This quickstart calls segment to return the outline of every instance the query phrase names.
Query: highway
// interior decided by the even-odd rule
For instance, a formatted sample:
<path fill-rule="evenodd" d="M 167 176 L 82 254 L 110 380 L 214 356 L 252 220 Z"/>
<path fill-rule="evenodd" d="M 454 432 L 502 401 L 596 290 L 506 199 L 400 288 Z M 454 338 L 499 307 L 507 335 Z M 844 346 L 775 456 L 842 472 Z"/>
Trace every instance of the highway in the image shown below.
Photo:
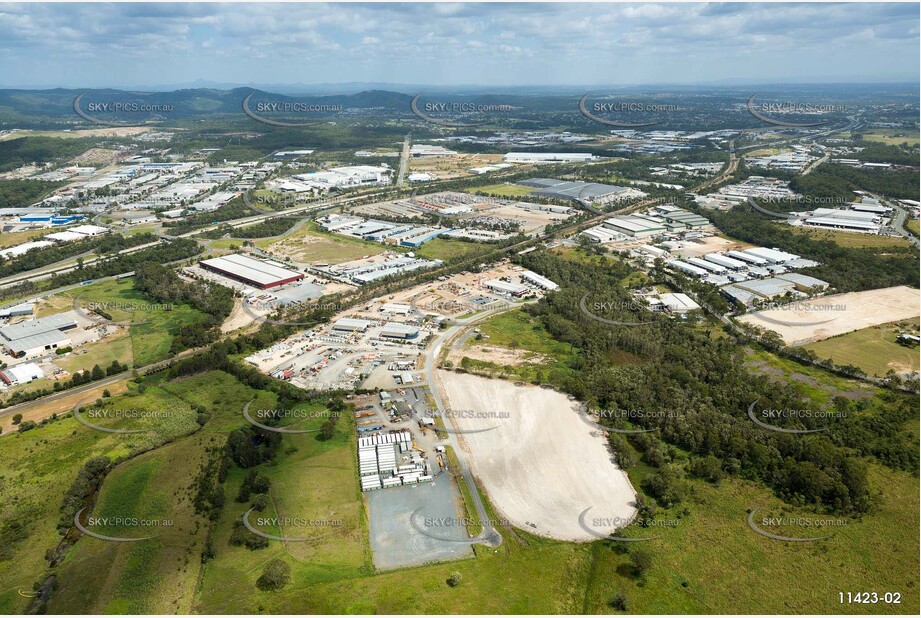
<path fill-rule="evenodd" d="M 78 256 L 74 256 L 47 266 L 0 279 L 0 288 L 8 287 L 24 281 L 36 281 L 48 278 L 55 274 L 62 274 L 77 269 L 77 265 L 75 262 L 78 258 L 93 255 L 90 251 Z M 113 254 L 99 255 L 90 259 L 84 259 L 84 266 L 89 266 L 101 260 L 106 259 L 114 255 L 121 255 L 133 253 L 159 244 L 160 240 L 121 250 Z"/>
<path fill-rule="evenodd" d="M 410 153 L 410 134 L 407 134 L 404 140 L 401 155 L 400 165 L 396 185 L 399 187 L 403 185 L 406 172 L 407 171 Z"/>

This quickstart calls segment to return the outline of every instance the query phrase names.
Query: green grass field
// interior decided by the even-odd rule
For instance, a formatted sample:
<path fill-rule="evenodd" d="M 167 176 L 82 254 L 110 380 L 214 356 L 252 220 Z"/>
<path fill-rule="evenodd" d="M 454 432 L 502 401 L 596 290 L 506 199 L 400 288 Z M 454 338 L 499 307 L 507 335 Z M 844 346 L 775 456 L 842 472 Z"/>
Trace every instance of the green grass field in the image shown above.
<path fill-rule="evenodd" d="M 498 549 L 476 547 L 475 558 L 377 573 L 371 566 L 366 514 L 357 480 L 354 423 L 349 411 L 339 420 L 334 438 L 322 442 L 315 434 L 285 435 L 275 460 L 256 469 L 273 481 L 265 516 L 341 523 L 316 529 L 317 525 L 262 528 L 271 534 L 320 537 L 307 543 L 270 541 L 269 547 L 253 551 L 227 543 L 235 521 L 249 506 L 234 500 L 246 471 L 233 466 L 224 485 L 226 504 L 212 532 L 217 556 L 202 566 L 199 560 L 207 522 L 191 513 L 189 489 L 207 447 L 221 445 L 228 431 L 242 425 L 241 405 L 256 397 L 255 407 L 275 406 L 274 395 L 248 388 L 220 371 L 168 382 L 158 375 L 147 380 L 146 390 L 115 401 L 139 408 L 177 406 L 182 420 L 151 436 L 101 434 L 65 419 L 16 437 L 0 437 L 0 516 L 6 533 L 11 522 L 24 522 L 24 538 L 2 544 L 13 551 L 0 561 L 0 612 L 21 613 L 29 600 L 18 595 L 46 572 L 43 554 L 59 538 L 55 529 L 61 496 L 84 461 L 95 454 L 123 455 L 165 442 L 161 447 L 127 461 L 106 477 L 93 514 L 173 520 L 156 539 L 135 544 L 107 543 L 83 536 L 58 568 L 59 585 L 48 608 L 49 613 L 526 613 L 616 613 L 608 604 L 617 593 L 623 595 L 629 613 L 918 613 L 918 478 L 870 463 L 870 482 L 876 497 L 873 511 L 858 520 L 848 519 L 825 541 L 796 544 L 773 541 L 755 533 L 745 524 L 749 509 L 759 508 L 766 515 L 816 515 L 785 505 L 761 484 L 739 479 L 725 479 L 719 487 L 688 478 L 686 496 L 675 508 L 658 510 L 657 520 L 674 525 L 646 529 L 630 526 L 625 537 L 656 536 L 651 542 L 612 545 L 602 541 L 578 544 L 538 538 L 525 531 L 500 528 L 504 541 Z M 494 344 L 528 346 L 548 355 L 561 351 L 520 312 L 510 312 L 485 324 Z M 816 383 L 803 388 L 853 388 L 854 383 L 756 351 L 750 358 L 815 377 Z M 280 592 L 260 592 L 255 585 L 265 563 L 279 557 L 292 567 L 291 581 Z M 839 591 L 901 592 L 901 606 L 839 605 Z M 641 578 L 630 573 L 628 552 L 644 549 L 652 556 L 651 566 Z M 188 434 L 194 420 L 187 408 L 200 403 L 211 415 L 201 431 Z M 650 470 L 644 463 L 628 470 L 635 487 Z M 310 418 L 297 426 L 314 429 L 323 418 Z M 460 584 L 453 588 L 445 582 L 452 573 L 460 574 Z M 125 428 L 138 421 L 120 420 L 117 425 Z M 490 517 L 497 518 L 485 497 Z"/>
<path fill-rule="evenodd" d="M 449 239 L 435 238 L 423 244 L 420 248 L 415 251 L 416 255 L 424 258 L 431 259 L 448 260 L 453 258 L 462 257 L 483 251 L 489 246 L 481 243 L 466 242 Z"/>
<path fill-rule="evenodd" d="M 112 536 L 131 537 L 155 536 L 156 538 L 136 543 L 111 543 L 83 536 L 72 549 L 58 570 L 60 585 L 48 610 L 57 613 L 187 613 L 192 611 L 200 570 L 200 556 L 208 525 L 206 518 L 195 514 L 191 503 L 196 475 L 205 462 L 207 449 L 222 446 L 229 431 L 245 424 L 242 414 L 243 404 L 257 396 L 257 405 L 274 406 L 274 396 L 247 388 L 226 373 L 214 371 L 170 382 L 154 378 L 143 395 L 153 392 L 162 393 L 161 409 L 186 408 L 193 404 L 204 406 L 211 415 L 204 427 L 193 434 L 198 425 L 191 411 L 183 417 L 187 428 L 179 440 L 130 460 L 114 469 L 105 480 L 93 512 L 94 517 L 134 517 L 156 521 L 160 526 L 98 526 L 98 531 Z"/>
<path fill-rule="evenodd" d="M 863 139 L 867 141 L 878 142 L 890 145 L 900 145 L 907 142 L 909 146 L 917 146 L 919 143 L 919 132 L 916 130 L 892 129 L 878 128 L 880 129 L 869 129 L 862 131 Z"/>
<path fill-rule="evenodd" d="M 515 184 L 500 183 L 476 188 L 473 192 L 478 194 L 487 195 L 497 195 L 505 197 L 518 197 L 528 195 L 533 192 L 535 188 L 523 186 Z"/>
<path fill-rule="evenodd" d="M 0 438 L 0 491 L 4 498 L 0 507 L 0 528 L 6 532 L 14 524 L 19 532 L 15 535 L 4 534 L 0 559 L 0 614 L 21 613 L 29 602 L 16 591 L 21 588 L 25 591 L 46 572 L 45 551 L 54 547 L 61 540 L 56 528 L 60 515 L 59 509 L 64 493 L 74 480 L 83 463 L 92 457 L 104 455 L 114 459 L 146 451 L 196 430 L 195 414 L 184 399 L 156 386 L 150 386 L 141 394 L 136 387 L 126 395 L 103 400 L 105 409 L 112 411 L 138 410 L 140 419 L 123 418 L 119 420 L 91 419 L 95 424 L 123 429 L 152 429 L 146 434 L 116 434 L 97 431 L 83 425 L 70 415 L 28 432 Z M 168 385 L 178 392 L 226 392 L 231 386 L 217 373 L 201 375 L 189 381 L 181 389 L 175 384 Z M 154 413 L 168 412 L 167 417 L 154 417 Z"/>
<path fill-rule="evenodd" d="M 313 221 L 300 228 L 290 236 L 280 240 L 268 240 L 256 241 L 254 245 L 282 256 L 289 256 L 297 262 L 306 263 L 322 262 L 329 263 L 339 263 L 353 260 L 369 255 L 375 255 L 388 250 L 401 250 L 401 249 L 345 236 L 326 233 Z M 240 245 L 242 241 L 234 241 Z"/>
<path fill-rule="evenodd" d="M 852 365 L 858 367 L 871 375 L 884 376 L 890 368 L 901 374 L 912 371 L 917 372 L 921 367 L 919 363 L 919 351 L 917 347 L 911 348 L 896 343 L 896 337 L 900 332 L 919 333 L 919 319 L 897 323 L 883 324 L 830 338 L 816 343 L 809 344 L 803 347 L 814 352 L 822 359 L 831 358 L 837 365 Z"/>
<path fill-rule="evenodd" d="M 921 235 L 921 220 L 917 219 L 907 220 L 906 225 L 907 229 L 916 235 Z"/>
<path fill-rule="evenodd" d="M 62 367 L 71 371 L 82 368 L 91 368 L 97 361 L 103 368 L 114 359 L 139 367 L 168 358 L 173 335 L 178 333 L 181 326 L 191 324 L 202 319 L 203 313 L 186 305 L 174 305 L 171 311 L 167 311 L 146 299 L 133 289 L 133 278 L 114 281 L 107 281 L 77 288 L 49 298 L 39 312 L 39 316 L 72 309 L 75 298 L 79 297 L 78 304 L 86 310 L 92 303 L 105 303 L 104 308 L 114 321 L 137 323 L 125 327 L 129 332 L 128 343 L 118 337 L 103 340 L 83 347 L 80 351 L 86 350 L 85 354 L 75 354 L 61 361 Z"/>
<path fill-rule="evenodd" d="M 514 310 L 497 315 L 482 323 L 479 328 L 483 338 L 470 337 L 464 346 L 466 350 L 474 346 L 486 350 L 497 348 L 511 349 L 523 352 L 521 363 L 500 365 L 493 362 L 472 358 L 465 358 L 463 365 L 467 370 L 480 374 L 541 383 L 552 381 L 554 374 L 570 374 L 574 371 L 568 365 L 574 353 L 569 345 L 555 341 L 537 320 L 520 310 Z"/>
<path fill-rule="evenodd" d="M 807 235 L 813 239 L 830 241 L 840 246 L 850 248 L 875 248 L 908 247 L 908 242 L 903 236 L 883 236 L 853 232 L 801 228 L 797 228 L 796 234 Z M 784 229 L 789 231 L 790 227 L 785 225 Z"/>
<path fill-rule="evenodd" d="M 196 608 L 199 613 L 259 612 L 271 607 L 277 612 L 283 611 L 279 594 L 259 591 L 255 585 L 265 563 L 278 557 L 289 563 L 292 569 L 292 589 L 308 590 L 325 583 L 358 578 L 370 573 L 371 558 L 367 535 L 367 521 L 357 479 L 354 424 L 347 412 L 338 422 L 335 436 L 327 441 L 320 440 L 317 434 L 285 435 L 276 460 L 256 469 L 271 480 L 269 508 L 258 517 L 309 519 L 312 525 L 260 526 L 255 515 L 250 519 L 257 528 L 274 535 L 318 539 L 300 542 L 270 541 L 268 548 L 257 550 L 231 546 L 229 540 L 234 524 L 250 506 L 233 501 L 247 471 L 233 468 L 225 485 L 228 502 L 213 532 L 218 556 L 204 566 Z M 316 428 L 323 422 L 320 418 L 299 423 L 298 428 Z M 235 586 L 226 586 L 229 581 L 235 582 Z"/>

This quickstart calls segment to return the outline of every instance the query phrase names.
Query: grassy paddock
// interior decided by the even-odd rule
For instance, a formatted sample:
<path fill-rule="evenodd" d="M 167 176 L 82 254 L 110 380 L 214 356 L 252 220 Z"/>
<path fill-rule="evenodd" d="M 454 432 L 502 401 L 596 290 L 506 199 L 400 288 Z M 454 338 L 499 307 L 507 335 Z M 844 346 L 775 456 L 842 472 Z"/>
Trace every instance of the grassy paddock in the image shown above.
<path fill-rule="evenodd" d="M 900 373 L 920 371 L 918 347 L 909 347 L 901 345 L 896 342 L 897 335 L 902 332 L 917 334 L 919 330 L 919 319 L 880 325 L 844 334 L 804 346 L 805 348 L 813 351 L 822 359 L 831 358 L 837 365 L 853 365 L 872 375 L 884 377 L 890 368 Z"/>

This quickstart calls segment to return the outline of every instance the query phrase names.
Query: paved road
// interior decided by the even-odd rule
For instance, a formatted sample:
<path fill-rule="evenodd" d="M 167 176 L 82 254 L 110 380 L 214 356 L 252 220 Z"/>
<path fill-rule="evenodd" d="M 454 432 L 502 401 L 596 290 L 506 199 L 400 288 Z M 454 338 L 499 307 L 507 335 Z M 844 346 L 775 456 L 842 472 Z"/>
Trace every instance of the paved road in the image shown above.
<path fill-rule="evenodd" d="M 807 175 L 814 171 L 818 166 L 825 162 L 830 158 L 830 154 L 825 154 L 825 155 L 808 166 L 802 173 L 802 175 Z"/>
<path fill-rule="evenodd" d="M 909 231 L 905 225 L 905 223 L 908 218 L 908 211 L 896 200 L 878 195 L 868 193 L 868 195 L 877 199 L 884 205 L 893 208 L 895 214 L 894 215 L 891 222 L 891 227 L 908 240 L 913 245 L 917 248 L 921 247 L 919 244 L 919 238 Z"/>
<path fill-rule="evenodd" d="M 69 264 L 61 266 L 61 262 L 41 268 L 14 275 L 0 280 L 0 288 L 8 287 L 24 281 L 37 281 L 49 278 L 53 275 L 65 273 L 77 269 L 77 264 L 72 262 L 80 256 L 76 256 L 61 261 Z M 84 260 L 84 266 L 89 266 L 103 259 L 109 258 L 115 255 L 121 255 L 130 254 L 159 244 L 162 241 L 158 240 L 157 241 L 124 249 L 113 254 L 100 255 L 93 258 Z M 84 253 L 82 256 L 90 255 L 90 253 Z"/>
<path fill-rule="evenodd" d="M 57 392 L 35 400 L 0 409 L 0 417 L 5 417 L 28 409 L 35 406 L 48 404 L 47 403 L 109 385 L 132 376 L 135 369 L 130 370 L 108 376 L 103 379 L 70 389 Z M 204 351 L 207 348 L 197 348 L 184 351 L 171 358 L 144 366 L 136 369 L 139 375 L 160 369 L 167 366 L 171 363 Z"/>
<path fill-rule="evenodd" d="M 429 388 L 439 413 L 448 408 L 444 403 L 436 372 L 437 360 L 445 344 L 453 345 L 452 341 L 465 330 L 499 313 L 516 309 L 521 305 L 515 305 L 489 310 L 465 320 L 456 320 L 456 324 L 443 331 L 432 343 L 426 352 L 424 369 Z M 478 518 L 483 523 L 483 530 L 477 540 L 493 547 L 501 544 L 501 537 L 489 519 L 471 471 L 467 462 L 466 452 L 461 446 L 453 420 L 448 416 L 442 416 L 448 430 L 446 442 L 453 448 L 476 509 Z"/>
<path fill-rule="evenodd" d="M 398 187 L 404 185 L 404 179 L 408 166 L 410 151 L 410 136 L 408 133 L 404 140 L 401 156 L 400 165 L 396 184 Z"/>

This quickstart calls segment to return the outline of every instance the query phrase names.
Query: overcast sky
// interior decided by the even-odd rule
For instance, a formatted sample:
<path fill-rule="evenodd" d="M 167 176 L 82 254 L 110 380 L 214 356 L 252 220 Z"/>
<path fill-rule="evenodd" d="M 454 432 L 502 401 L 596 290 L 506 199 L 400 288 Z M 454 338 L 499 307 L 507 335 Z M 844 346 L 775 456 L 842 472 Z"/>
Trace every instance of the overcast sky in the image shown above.
<path fill-rule="evenodd" d="M 790 82 L 919 81 L 919 5 L 915 3 L 815 4 L 420 4 L 246 4 L 0 4 L 0 86 L 124 87 L 190 83 L 200 80 L 237 84 L 373 82 L 443 85 L 593 85 L 707 83 L 736 80 Z"/>

